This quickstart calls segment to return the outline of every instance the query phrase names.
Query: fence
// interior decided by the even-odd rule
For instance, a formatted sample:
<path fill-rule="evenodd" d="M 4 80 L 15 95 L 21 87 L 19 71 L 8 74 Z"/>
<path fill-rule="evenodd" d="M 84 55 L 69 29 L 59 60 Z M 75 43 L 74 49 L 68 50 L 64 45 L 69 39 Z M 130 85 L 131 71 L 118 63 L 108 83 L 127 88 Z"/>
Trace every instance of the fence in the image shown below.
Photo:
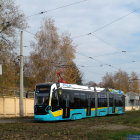
<path fill-rule="evenodd" d="M 14 116 L 19 116 L 19 97 L 14 97 L 2 96 L 4 97 L 0 97 L 0 117 L 4 117 L 9 116 L 7 117 Z M 34 113 L 34 98 L 24 98 L 24 116 L 32 116 Z"/>
<path fill-rule="evenodd" d="M 126 106 L 125 109 L 125 111 L 129 111 L 140 110 L 140 106 Z"/>
<path fill-rule="evenodd" d="M 19 97 L 14 97 L 8 96 L 10 97 L 6 96 L 1 96 L 0 99 L 0 117 L 8 117 L 15 116 L 19 116 Z M 34 112 L 34 98 L 24 98 L 24 116 L 33 116 Z M 138 106 L 126 106 L 125 109 L 127 111 L 136 110 L 140 110 L 140 105 Z"/>

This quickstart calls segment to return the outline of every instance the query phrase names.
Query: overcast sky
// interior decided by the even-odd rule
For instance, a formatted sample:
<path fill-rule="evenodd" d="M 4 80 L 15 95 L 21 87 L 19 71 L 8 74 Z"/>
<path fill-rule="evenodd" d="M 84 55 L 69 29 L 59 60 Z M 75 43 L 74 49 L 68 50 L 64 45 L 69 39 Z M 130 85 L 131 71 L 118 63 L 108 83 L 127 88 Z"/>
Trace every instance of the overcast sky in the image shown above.
<path fill-rule="evenodd" d="M 140 74 L 139 68 L 140 62 L 140 55 L 139 57 L 140 49 L 140 9 L 136 10 L 136 9 L 140 8 L 140 0 L 97 0 L 88 0 L 80 3 L 63 8 L 48 12 L 46 14 L 33 16 L 27 19 L 29 26 L 30 26 L 27 30 L 34 34 L 38 31 L 42 21 L 43 17 L 51 18 L 55 20 L 55 24 L 58 28 L 58 31 L 61 33 L 66 31 L 70 33 L 74 43 L 77 45 L 76 52 L 77 50 L 75 61 L 79 68 L 84 74 L 83 82 L 94 81 L 99 83 L 106 72 L 114 72 L 120 69 L 125 71 L 130 74 L 132 71 L 136 72 Z M 70 0 L 72 1 L 64 0 L 15 0 L 16 4 L 20 6 L 20 9 L 24 12 L 25 16 L 29 16 L 44 11 L 81 1 L 79 0 Z M 24 55 L 29 55 L 30 49 L 30 42 L 34 39 L 33 35 L 24 32 L 24 46 L 29 46 L 24 49 Z M 130 13 L 135 10 L 135 13 Z M 125 53 L 121 51 L 127 51 Z M 95 32 L 92 34 L 88 33 Z"/>

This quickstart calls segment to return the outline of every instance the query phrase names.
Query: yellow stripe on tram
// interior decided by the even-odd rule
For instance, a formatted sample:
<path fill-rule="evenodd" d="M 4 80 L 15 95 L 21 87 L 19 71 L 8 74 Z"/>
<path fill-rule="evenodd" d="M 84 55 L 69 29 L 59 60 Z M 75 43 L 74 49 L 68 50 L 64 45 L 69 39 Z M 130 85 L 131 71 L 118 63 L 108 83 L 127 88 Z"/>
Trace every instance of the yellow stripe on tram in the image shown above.
<path fill-rule="evenodd" d="M 99 109 L 103 109 L 108 107 L 99 107 L 101 108 L 96 108 Z"/>
<path fill-rule="evenodd" d="M 116 115 L 118 112 L 119 108 L 116 109 Z"/>
<path fill-rule="evenodd" d="M 63 114 L 63 109 L 53 112 L 51 110 L 52 115 L 55 117 L 59 116 Z"/>
<path fill-rule="evenodd" d="M 96 108 L 99 109 L 103 109 L 108 107 L 99 107 L 101 108 Z M 95 111 L 95 108 L 91 108 L 91 111 Z M 84 110 L 87 111 L 87 109 Z"/>

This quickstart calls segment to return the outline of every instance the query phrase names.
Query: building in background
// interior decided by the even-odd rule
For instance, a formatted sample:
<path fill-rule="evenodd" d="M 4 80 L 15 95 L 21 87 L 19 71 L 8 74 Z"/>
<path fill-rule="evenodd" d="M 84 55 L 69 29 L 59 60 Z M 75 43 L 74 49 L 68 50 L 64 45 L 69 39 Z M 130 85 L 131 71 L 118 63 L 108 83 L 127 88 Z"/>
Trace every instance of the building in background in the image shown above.
<path fill-rule="evenodd" d="M 127 111 L 136 110 L 140 110 L 140 94 L 139 93 L 129 92 L 125 94 L 126 98 L 125 96 L 125 110 Z"/>

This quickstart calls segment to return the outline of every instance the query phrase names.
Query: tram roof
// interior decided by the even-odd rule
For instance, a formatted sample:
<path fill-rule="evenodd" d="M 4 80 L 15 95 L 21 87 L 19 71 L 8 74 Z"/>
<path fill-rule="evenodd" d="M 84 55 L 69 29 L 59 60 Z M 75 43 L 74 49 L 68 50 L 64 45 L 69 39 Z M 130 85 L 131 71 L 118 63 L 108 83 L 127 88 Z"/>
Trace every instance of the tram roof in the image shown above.
<path fill-rule="evenodd" d="M 100 92 L 104 90 L 106 88 L 95 87 L 91 87 L 80 85 L 75 84 L 71 84 L 57 83 L 59 84 L 59 88 L 66 89 L 80 90 L 93 91 L 96 89 L 97 92 Z"/>
<path fill-rule="evenodd" d="M 101 92 L 105 90 L 108 91 L 113 94 L 124 94 L 124 92 L 122 91 L 109 88 L 94 87 L 91 87 L 82 85 L 72 84 L 58 83 L 41 83 L 36 85 L 37 86 L 47 86 L 45 85 L 49 86 L 53 86 L 51 85 L 56 84 L 57 87 L 64 89 L 78 90 L 91 91 L 95 91 L 96 89 L 96 92 Z"/>
<path fill-rule="evenodd" d="M 116 90 L 114 89 L 108 88 L 109 91 L 114 94 L 124 94 L 124 92 L 120 90 Z"/>
<path fill-rule="evenodd" d="M 90 87 L 81 85 L 73 84 L 68 84 L 60 83 L 56 83 L 59 84 L 59 88 L 66 89 L 81 90 L 91 91 L 95 91 L 96 89 L 96 92 L 100 92 L 106 90 L 107 92 L 107 89 L 110 93 L 115 94 L 124 94 L 124 92 L 122 91 L 109 88 L 108 89 L 99 87 Z"/>

